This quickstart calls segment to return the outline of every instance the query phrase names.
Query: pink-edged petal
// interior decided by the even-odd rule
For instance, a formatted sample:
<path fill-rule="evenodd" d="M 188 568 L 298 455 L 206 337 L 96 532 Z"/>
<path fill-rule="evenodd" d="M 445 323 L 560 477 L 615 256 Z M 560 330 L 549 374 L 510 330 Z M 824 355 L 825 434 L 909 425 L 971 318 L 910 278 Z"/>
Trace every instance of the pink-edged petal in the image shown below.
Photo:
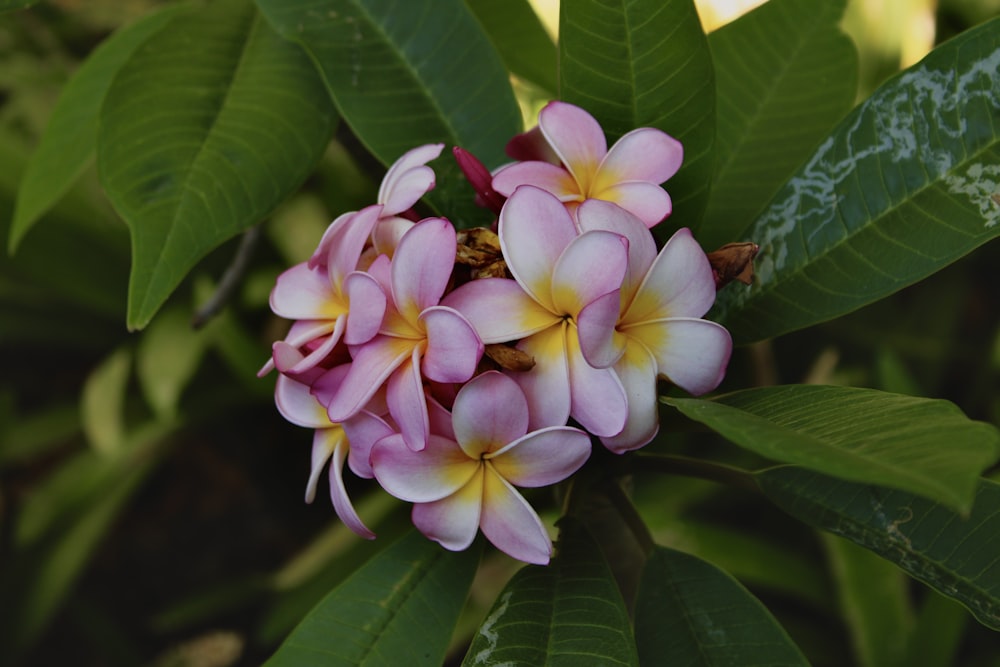
<path fill-rule="evenodd" d="M 349 468 L 359 477 L 371 479 L 374 475 L 371 467 L 370 458 L 371 450 L 375 443 L 398 432 L 383 419 L 369 411 L 363 410 L 350 419 L 340 424 L 346 434 L 351 446 L 348 460 Z"/>
<path fill-rule="evenodd" d="M 649 443 L 658 431 L 658 406 L 656 361 L 649 351 L 640 343 L 632 342 L 627 346 L 625 354 L 616 365 L 614 369 L 625 390 L 628 403 L 628 417 L 623 431 L 617 435 L 600 438 L 606 448 L 616 453 L 621 453 L 639 448 Z"/>
<path fill-rule="evenodd" d="M 389 257 L 383 254 L 377 256 L 369 266 L 366 271 L 382 288 L 386 295 L 391 294 L 391 262 Z"/>
<path fill-rule="evenodd" d="M 539 304 L 514 280 L 503 278 L 484 278 L 467 283 L 450 293 L 442 300 L 441 304 L 459 311 L 472 325 L 484 343 L 499 343 L 520 339 L 543 330 L 559 322 L 561 318 Z"/>
<path fill-rule="evenodd" d="M 662 320 L 650 321 L 628 329 L 627 334 L 641 341 L 650 351 L 656 359 L 658 373 L 691 394 L 699 395 L 715 389 L 722 380 L 732 351 L 732 340 L 728 331 L 716 322 L 694 318 L 669 318 Z"/>
<path fill-rule="evenodd" d="M 711 267 L 706 255 L 687 228 L 682 228 L 675 233 L 660 252 L 630 305 L 622 317 L 622 322 L 627 324 L 670 317 L 700 317 L 708 311 L 715 299 L 715 282 Z"/>
<path fill-rule="evenodd" d="M 633 214 L 638 218 L 648 227 L 652 227 L 659 223 L 672 212 L 672 201 L 668 193 L 660 186 L 644 182 L 633 181 L 619 183 L 603 189 L 590 192 L 592 197 L 601 200 L 612 202 Z"/>
<path fill-rule="evenodd" d="M 595 189 L 623 181 L 644 181 L 659 185 L 672 177 L 679 169 L 683 160 L 683 148 L 680 142 L 660 130 L 653 128 L 639 128 L 626 133 L 610 148 L 603 160 L 598 171 Z"/>
<path fill-rule="evenodd" d="M 611 368 L 597 369 L 589 365 L 584 358 L 575 337 L 571 335 L 567 337 L 567 357 L 569 370 L 571 401 L 571 416 L 575 419 L 589 432 L 600 437 L 617 435 L 624 427 L 628 410 L 625 392 L 615 372 Z"/>
<path fill-rule="evenodd" d="M 275 387 L 275 403 L 280 414 L 291 423 L 307 428 L 322 429 L 330 428 L 333 424 L 329 419 L 324 408 L 310 392 L 309 386 L 281 374 L 277 379 Z"/>
<path fill-rule="evenodd" d="M 581 430 L 566 426 L 554 426 L 529 433 L 517 440 L 513 441 L 503 449 L 485 457 L 493 464 L 495 471 L 516 487 L 541 487 L 557 483 L 567 478 L 579 469 L 591 455 L 590 436 Z"/>
<path fill-rule="evenodd" d="M 423 311 L 419 318 L 426 329 L 427 343 L 424 351 L 421 369 L 424 376 L 433 381 L 445 383 L 465 382 L 471 378 L 483 354 L 484 346 L 472 324 L 455 309 L 442 306 L 434 306 Z"/>
<path fill-rule="evenodd" d="M 390 415 L 396 423 L 403 438 L 409 448 L 415 451 L 424 450 L 429 434 L 429 419 L 420 368 L 419 348 L 414 348 L 410 359 L 402 363 L 388 378 L 386 397 Z"/>
<path fill-rule="evenodd" d="M 411 220 L 399 217 L 389 217 L 380 219 L 375 228 L 372 235 L 372 241 L 375 251 L 390 258 L 394 256 L 397 247 L 404 234 L 412 228 L 416 223 Z"/>
<path fill-rule="evenodd" d="M 343 523 L 355 533 L 366 539 L 375 539 L 376 535 L 363 523 L 357 514 L 349 498 L 343 479 L 343 464 L 348 452 L 349 447 L 346 439 L 342 438 L 338 442 L 331 458 L 329 478 L 330 497 L 336 513 Z"/>
<path fill-rule="evenodd" d="M 619 316 L 620 298 L 618 289 L 593 301 L 581 311 L 576 318 L 577 332 L 581 350 L 588 364 L 596 368 L 605 368 L 614 364 L 624 352 L 626 340 L 615 328 Z"/>
<path fill-rule="evenodd" d="M 310 385 L 324 370 L 316 366 L 329 357 L 339 342 L 346 327 L 347 317 L 343 316 L 338 318 L 333 322 L 334 326 L 329 335 L 322 339 L 322 343 L 303 356 L 298 348 L 292 346 L 283 341 L 278 341 L 272 345 L 272 354 L 275 366 L 282 373 Z"/>
<path fill-rule="evenodd" d="M 350 309 L 344 341 L 349 345 L 357 345 L 367 342 L 377 334 L 382 323 L 387 304 L 386 294 L 376 280 L 368 274 L 359 272 L 353 272 L 348 274 L 344 282 L 344 291 L 348 298 L 350 305 Z"/>
<path fill-rule="evenodd" d="M 583 233 L 572 241 L 558 259 L 552 272 L 552 300 L 556 313 L 576 316 L 583 308 L 604 295 L 614 292 L 616 300 L 627 268 L 628 242 L 626 238 L 612 232 L 596 230 Z"/>
<path fill-rule="evenodd" d="M 330 247 L 327 268 L 330 278 L 331 285 L 338 290 L 348 274 L 356 270 L 362 251 L 369 239 L 382 211 L 382 206 L 374 205 L 365 208 L 346 221 L 335 231 L 330 240 Z"/>
<path fill-rule="evenodd" d="M 400 241 L 391 265 L 392 295 L 397 310 L 409 321 L 414 322 L 425 308 L 438 304 L 450 279 L 456 256 L 456 231 L 449 221 L 439 218 L 430 218 L 422 221 L 409 230 Z"/>
<path fill-rule="evenodd" d="M 548 162 L 528 161 L 505 166 L 498 170 L 492 179 L 492 186 L 494 190 L 502 195 L 509 197 L 519 186 L 528 185 L 540 188 L 550 193 L 562 201 L 578 201 L 583 199 L 578 185 L 572 174 L 562 167 Z"/>
<path fill-rule="evenodd" d="M 455 493 L 435 502 L 414 504 L 411 516 L 413 523 L 425 536 L 451 551 L 460 551 L 469 547 L 478 532 L 482 508 L 482 471 L 478 470 L 477 478 Z"/>
<path fill-rule="evenodd" d="M 356 214 L 355 210 L 340 215 L 330 223 L 326 229 L 315 251 L 308 261 L 308 265 L 310 269 L 321 268 L 326 269 L 334 236 L 337 234 L 340 227 Z"/>
<path fill-rule="evenodd" d="M 305 491 L 305 502 L 310 504 L 314 501 L 319 479 L 328 461 L 338 445 L 345 438 L 342 430 L 338 428 L 315 429 L 312 443 L 310 472 Z"/>
<path fill-rule="evenodd" d="M 479 460 L 470 459 L 455 442 L 436 436 L 429 437 L 425 450 L 416 452 L 406 447 L 401 435 L 392 435 L 376 443 L 371 452 L 371 463 L 375 477 L 387 492 L 396 497 L 409 502 L 430 502 L 449 496 L 468 484 L 479 471 L 482 465 Z"/>
<path fill-rule="evenodd" d="M 529 430 L 536 430 L 544 427 L 565 425 L 569 416 L 571 407 L 569 372 L 566 356 L 566 330 L 568 325 L 563 323 L 522 340 L 516 347 L 534 358 L 535 366 L 528 372 L 510 373 L 510 377 L 516 381 L 524 393 L 529 407 Z"/>
<path fill-rule="evenodd" d="M 589 189 L 594 175 L 607 152 L 607 143 L 602 129 L 596 120 L 585 110 L 564 102 L 552 101 L 539 114 L 539 126 L 542 132 L 563 163 L 576 179 L 585 194 Z"/>
<path fill-rule="evenodd" d="M 485 537 L 499 549 L 512 557 L 525 562 L 542 565 L 548 563 L 552 553 L 552 544 L 547 532 L 538 515 L 526 500 L 505 480 L 487 465 L 484 475 L 482 510 L 480 521 L 480 527 Z"/>
<path fill-rule="evenodd" d="M 331 421 L 342 422 L 350 418 L 366 405 L 392 373 L 413 353 L 414 341 L 379 335 L 367 343 L 353 350 L 354 357 L 339 389 L 331 397 L 327 407 Z"/>
<path fill-rule="evenodd" d="M 418 200 L 435 186 L 435 178 L 433 170 L 423 165 L 439 156 L 444 146 L 440 143 L 420 146 L 410 150 L 400 157 L 388 170 L 380 186 L 377 201 L 385 206 L 383 215 L 392 216 L 407 210 Z"/>
<path fill-rule="evenodd" d="M 443 437 L 449 440 L 455 441 L 455 438 L 452 421 L 452 414 L 435 398 L 429 393 L 427 403 L 431 434 Z"/>
<path fill-rule="evenodd" d="M 563 205 L 553 195 L 532 186 L 521 186 L 510 196 L 499 217 L 499 234 L 501 246 L 508 268 L 521 286 L 539 303 L 552 311 L 551 286 L 553 268 L 566 248 L 578 236 L 575 224 Z"/>
<path fill-rule="evenodd" d="M 330 286 L 329 279 L 324 269 L 311 269 L 303 263 L 294 266 L 279 275 L 270 296 L 270 307 L 275 314 L 288 319 L 317 320 L 332 320 L 347 312 L 348 305 L 334 293 Z"/>
<path fill-rule="evenodd" d="M 628 239 L 628 267 L 622 283 L 622 299 L 624 304 L 629 302 L 657 257 L 657 248 L 654 238 L 644 222 L 616 204 L 598 199 L 588 199 L 579 206 L 576 213 L 576 218 L 582 232 L 604 230 L 618 234 Z"/>
<path fill-rule="evenodd" d="M 528 405 L 523 392 L 514 380 L 496 371 L 488 371 L 473 379 L 460 390 L 455 400 L 452 422 L 457 442 L 470 458 L 478 458 L 484 454 L 497 451 L 525 435 L 528 427 Z"/>

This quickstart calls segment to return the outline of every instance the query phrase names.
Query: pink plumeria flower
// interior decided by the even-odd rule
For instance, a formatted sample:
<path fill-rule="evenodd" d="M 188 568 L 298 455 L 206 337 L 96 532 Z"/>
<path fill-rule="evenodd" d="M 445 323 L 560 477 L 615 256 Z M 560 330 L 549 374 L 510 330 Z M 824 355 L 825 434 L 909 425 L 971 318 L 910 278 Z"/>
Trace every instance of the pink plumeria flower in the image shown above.
<path fill-rule="evenodd" d="M 573 212 L 580 203 L 591 198 L 613 202 L 634 214 L 649 227 L 656 225 L 672 212 L 671 197 L 659 186 L 678 171 L 683 158 L 683 149 L 679 142 L 660 130 L 652 128 L 640 128 L 623 135 L 608 151 L 605 135 L 596 120 L 584 110 L 568 103 L 552 101 L 539 113 L 539 129 L 562 164 L 536 160 L 516 163 L 500 169 L 494 176 L 493 187 L 500 194 L 510 196 L 519 185 L 532 184 L 554 194 Z"/>
<path fill-rule="evenodd" d="M 370 267 L 370 272 L 380 280 L 391 296 L 380 332 L 366 344 L 351 347 L 353 360 L 339 390 L 329 397 L 327 405 L 330 419 L 335 422 L 345 421 L 361 411 L 379 388 L 385 383 L 388 409 L 410 447 L 416 450 L 423 448 L 428 436 L 428 415 L 423 378 L 439 383 L 462 383 L 471 378 L 483 353 L 483 343 L 468 320 L 456 310 L 438 304 L 449 283 L 456 255 L 456 231 L 449 221 L 430 217 L 415 225 L 402 237 L 391 262 L 383 255 Z"/>
<path fill-rule="evenodd" d="M 284 368 L 283 372 L 293 375 L 303 374 L 327 357 L 341 340 L 348 344 L 360 344 L 372 338 L 378 331 L 386 306 L 386 296 L 378 282 L 368 274 L 357 270 L 362 251 L 383 209 L 377 205 L 337 218 L 328 229 L 326 260 L 319 265 L 305 262 L 288 269 L 279 276 L 270 297 L 270 304 L 274 314 L 298 321 L 282 344 L 298 349 L 308 348 L 308 352 L 294 365 Z M 275 354 L 259 373 L 264 375 L 274 367 Z"/>
<path fill-rule="evenodd" d="M 589 437 L 581 430 L 564 425 L 528 432 L 528 403 L 515 382 L 494 370 L 475 377 L 458 392 L 452 414 L 452 433 L 432 434 L 424 451 L 415 453 L 403 444 L 401 435 L 389 436 L 374 445 L 370 459 L 376 479 L 389 493 L 401 499 L 416 503 L 411 514 L 417 529 L 449 550 L 463 550 L 470 545 L 479 529 L 496 547 L 513 557 L 529 563 L 548 564 L 553 547 L 541 519 L 515 487 L 542 487 L 562 481 L 581 467 L 591 452 Z"/>
<path fill-rule="evenodd" d="M 693 395 L 703 394 L 716 388 L 723 378 L 732 351 L 732 340 L 727 330 L 719 324 L 701 318 L 713 304 L 716 292 L 713 274 L 707 256 L 686 227 L 677 231 L 658 254 L 652 235 L 639 219 L 614 204 L 594 200 L 582 203 L 577 213 L 581 229 L 613 231 L 628 239 L 628 270 L 622 285 L 620 310 L 614 334 L 610 341 L 600 331 L 598 336 L 590 336 L 588 331 L 582 331 L 580 338 L 584 354 L 595 364 L 612 364 L 628 395 L 628 419 L 624 430 L 616 435 L 601 438 L 606 447 L 618 453 L 644 446 L 654 437 L 658 429 L 657 375 L 663 377 Z"/>
<path fill-rule="evenodd" d="M 627 413 L 625 391 L 611 368 L 596 368 L 583 357 L 579 340 L 583 334 L 595 341 L 602 339 L 610 344 L 619 310 L 620 288 L 627 266 L 627 241 L 617 233 L 599 230 L 579 234 L 570 214 L 553 195 L 532 186 L 522 186 L 510 196 L 499 216 L 499 234 L 502 253 L 515 280 L 500 278 L 477 279 L 458 288 L 445 299 L 446 304 L 465 314 L 485 343 L 499 343 L 519 340 L 517 347 L 533 357 L 536 365 L 529 372 L 511 373 L 529 399 L 531 428 L 565 424 L 570 415 L 594 435 L 612 436 L 623 429 Z"/>
<path fill-rule="evenodd" d="M 361 476 L 372 478 L 366 455 L 363 461 L 352 452 L 343 425 L 329 421 L 326 410 L 311 393 L 309 386 L 282 374 L 276 382 L 275 401 L 279 411 L 288 421 L 303 427 L 315 429 L 312 449 L 311 470 L 304 497 L 307 503 L 313 502 L 322 471 L 329 460 L 329 487 L 331 500 L 337 515 L 355 533 L 367 539 L 374 539 L 375 535 L 359 518 L 349 498 L 342 476 L 345 459 L 351 454 L 352 470 L 357 463 L 362 463 Z M 330 372 L 342 376 L 345 369 L 341 367 Z"/>

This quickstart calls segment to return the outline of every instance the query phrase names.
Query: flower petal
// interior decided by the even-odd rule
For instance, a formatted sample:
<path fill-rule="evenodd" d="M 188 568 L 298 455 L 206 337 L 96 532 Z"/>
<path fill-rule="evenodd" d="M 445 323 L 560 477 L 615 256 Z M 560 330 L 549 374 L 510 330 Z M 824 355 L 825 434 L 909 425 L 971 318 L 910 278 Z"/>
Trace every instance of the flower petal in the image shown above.
<path fill-rule="evenodd" d="M 377 224 L 372 235 L 372 241 L 375 253 L 384 254 L 390 258 L 394 256 L 395 251 L 403 235 L 417 224 L 411 220 L 400 217 L 383 217 Z"/>
<path fill-rule="evenodd" d="M 534 300 L 516 281 L 504 278 L 485 278 L 466 283 L 447 295 L 440 303 L 459 312 L 469 321 L 485 344 L 506 342 L 523 338 L 543 330 L 559 322 L 560 318 Z"/>
<path fill-rule="evenodd" d="M 581 191 L 586 194 L 591 186 L 592 180 L 600 164 L 607 152 L 607 143 L 602 129 L 596 120 L 586 111 L 576 106 L 564 102 L 552 101 L 539 114 L 539 126 L 545 138 L 580 185 Z"/>
<path fill-rule="evenodd" d="M 628 407 L 628 416 L 623 431 L 616 435 L 601 438 L 602 443 L 610 450 L 616 453 L 621 453 L 639 448 L 649 443 L 658 431 L 658 406 L 656 361 L 652 355 L 642 344 L 632 341 L 627 346 L 624 356 L 619 360 L 614 369 L 626 392 Z"/>
<path fill-rule="evenodd" d="M 715 282 L 710 264 L 704 252 L 692 236 L 690 230 L 684 227 L 675 233 L 660 252 L 635 296 L 622 318 L 624 324 L 638 323 L 642 321 L 672 317 L 700 317 L 708 311 L 715 299 Z"/>
<path fill-rule="evenodd" d="M 578 429 L 566 426 L 555 426 L 531 432 L 519 439 L 513 441 L 502 450 L 483 457 L 492 463 L 496 472 L 513 485 L 521 487 L 541 487 L 557 483 L 567 478 L 579 469 L 591 455 L 590 435 Z"/>
<path fill-rule="evenodd" d="M 418 223 L 403 236 L 395 253 L 391 264 L 392 294 L 396 308 L 409 322 L 415 322 L 424 309 L 438 304 L 450 278 L 456 258 L 456 232 L 451 223 L 442 218 L 429 218 Z"/>
<path fill-rule="evenodd" d="M 310 269 L 304 262 L 290 268 L 279 275 L 270 296 L 270 306 L 273 312 L 281 317 L 300 320 L 332 320 L 348 312 L 348 305 L 331 288 L 326 270 L 320 268 Z"/>
<path fill-rule="evenodd" d="M 388 377 L 386 398 L 390 414 L 398 426 L 401 434 L 408 447 L 416 452 L 424 449 L 429 435 L 429 420 L 426 400 L 419 368 L 419 348 L 414 348 L 410 359 L 406 360 Z"/>
<path fill-rule="evenodd" d="M 342 422 L 350 418 L 365 406 L 391 374 L 412 354 L 415 341 L 380 335 L 353 350 L 354 358 L 339 388 L 330 398 L 327 408 L 331 421 Z"/>
<path fill-rule="evenodd" d="M 305 502 L 310 504 L 314 501 L 319 478 L 327 462 L 343 437 L 343 433 L 339 428 L 315 429 L 313 437 L 310 472 L 305 493 Z"/>
<path fill-rule="evenodd" d="M 357 345 L 367 342 L 377 334 L 382 323 L 387 304 L 386 294 L 376 280 L 371 276 L 365 273 L 355 271 L 347 275 L 344 281 L 344 290 L 350 304 L 350 309 L 344 341 L 350 345 Z"/>
<path fill-rule="evenodd" d="M 611 184 L 624 181 L 644 181 L 655 184 L 661 184 L 673 176 L 679 169 L 683 160 L 683 147 L 680 142 L 660 130 L 653 128 L 639 128 L 626 133 L 608 151 L 599 168 L 595 189 L 600 188 L 602 183 Z"/>
<path fill-rule="evenodd" d="M 468 484 L 481 468 L 481 462 L 469 458 L 455 442 L 433 435 L 428 439 L 427 446 L 423 451 L 416 452 L 405 446 L 402 436 L 397 434 L 383 439 L 376 443 L 371 451 L 371 462 L 375 477 L 387 492 L 400 499 L 412 502 L 430 502 L 449 496 Z"/>
<path fill-rule="evenodd" d="M 556 314 L 567 314 L 575 317 L 583 308 L 598 298 L 614 291 L 615 297 L 615 307 L 617 311 L 619 290 L 627 268 L 628 242 L 626 238 L 612 232 L 596 230 L 586 232 L 572 241 L 560 256 L 552 270 L 552 301 Z"/>
<path fill-rule="evenodd" d="M 575 224 L 563 205 L 551 194 L 531 186 L 522 186 L 510 196 L 499 216 L 499 234 L 502 251 L 509 270 L 520 285 L 541 305 L 554 312 L 551 300 L 551 285 L 553 268 L 566 247 L 578 236 Z"/>
<path fill-rule="evenodd" d="M 432 169 L 423 165 L 439 156 L 445 144 L 438 143 L 419 146 L 403 154 L 388 170 L 380 186 L 377 201 L 385 206 L 383 216 L 393 216 L 410 208 L 425 194 L 435 186 L 435 176 Z"/>
<path fill-rule="evenodd" d="M 469 547 L 478 532 L 482 508 L 482 471 L 477 474 L 480 479 L 473 480 L 457 492 L 438 501 L 414 505 L 411 516 L 414 524 L 424 535 L 440 544 L 448 550 L 459 551 Z"/>
<path fill-rule="evenodd" d="M 622 282 L 622 304 L 628 304 L 658 255 L 655 241 L 647 226 L 635 216 L 616 204 L 598 199 L 588 199 L 578 207 L 576 215 L 581 231 L 604 230 L 618 234 L 628 239 L 628 267 Z"/>
<path fill-rule="evenodd" d="M 308 428 L 320 429 L 329 428 L 334 425 L 329 419 L 324 408 L 310 392 L 310 386 L 294 380 L 284 375 L 280 375 L 276 381 L 275 390 L 275 402 L 278 410 L 286 420 L 296 425 Z"/>
<path fill-rule="evenodd" d="M 536 430 L 544 427 L 565 425 L 569 416 L 571 405 L 569 373 L 566 357 L 566 335 L 567 324 L 563 323 L 519 341 L 517 348 L 533 357 L 536 365 L 529 371 L 509 374 L 516 381 L 524 393 L 529 405 L 529 430 Z"/>
<path fill-rule="evenodd" d="M 366 539 L 375 539 L 376 535 L 363 523 L 357 514 L 349 498 L 343 479 L 343 463 L 347 455 L 349 447 L 346 438 L 341 438 L 338 442 L 331 458 L 329 477 L 329 484 L 331 500 L 337 515 L 345 525 L 358 535 Z"/>
<path fill-rule="evenodd" d="M 480 528 L 489 541 L 502 551 L 515 558 L 530 563 L 542 565 L 547 564 L 552 554 L 552 544 L 547 532 L 538 515 L 526 500 L 505 480 L 487 465 L 485 472 Z"/>
<path fill-rule="evenodd" d="M 331 236 L 329 241 L 330 245 L 327 269 L 329 273 L 331 284 L 337 291 L 341 291 L 341 286 L 347 275 L 357 269 L 360 256 L 382 212 L 382 206 L 374 205 L 361 210 L 338 227 Z"/>
<path fill-rule="evenodd" d="M 636 216 L 648 227 L 652 227 L 659 223 L 672 212 L 672 201 L 668 193 L 659 185 L 636 181 L 618 183 L 590 193 L 592 197 L 614 203 Z"/>
<path fill-rule="evenodd" d="M 626 339 L 615 328 L 619 315 L 620 300 L 619 291 L 615 290 L 593 301 L 581 311 L 576 318 L 577 332 L 582 353 L 589 364 L 596 368 L 605 368 L 614 364 L 624 353 Z"/>
<path fill-rule="evenodd" d="M 583 356 L 575 336 L 567 335 L 567 356 L 569 372 L 571 401 L 571 416 L 575 419 L 589 432 L 600 437 L 616 435 L 623 430 L 627 416 L 627 401 L 624 390 L 615 372 L 611 368 L 597 369 L 589 365 Z"/>
<path fill-rule="evenodd" d="M 470 322 L 456 310 L 441 306 L 436 306 L 424 310 L 420 318 L 426 329 L 427 342 L 421 367 L 422 373 L 430 380 L 443 383 L 460 383 L 469 380 L 474 373 L 484 351 L 484 345 Z"/>
<path fill-rule="evenodd" d="M 556 197 L 561 201 L 578 201 L 583 199 L 578 185 L 572 174 L 561 166 L 539 161 L 530 161 L 511 164 L 503 167 L 497 171 L 492 180 L 492 186 L 495 191 L 508 197 L 520 186 L 529 185 L 543 189 Z"/>
<path fill-rule="evenodd" d="M 669 318 L 647 322 L 627 330 L 628 335 L 637 338 L 651 351 L 656 360 L 658 373 L 693 395 L 699 395 L 715 389 L 722 380 L 731 354 L 732 342 L 729 332 L 716 322 L 694 318 Z"/>
<path fill-rule="evenodd" d="M 470 458 L 478 459 L 484 454 L 496 451 L 526 435 L 528 426 L 528 405 L 523 392 L 514 380 L 496 371 L 489 371 L 474 378 L 459 391 L 454 402 L 452 420 L 457 442 Z"/>
<path fill-rule="evenodd" d="M 385 420 L 369 411 L 363 410 L 341 425 L 351 445 L 348 460 L 352 472 L 360 477 L 369 479 L 374 476 L 370 461 L 371 450 L 375 443 L 384 438 L 394 435 L 397 431 L 388 424 Z"/>

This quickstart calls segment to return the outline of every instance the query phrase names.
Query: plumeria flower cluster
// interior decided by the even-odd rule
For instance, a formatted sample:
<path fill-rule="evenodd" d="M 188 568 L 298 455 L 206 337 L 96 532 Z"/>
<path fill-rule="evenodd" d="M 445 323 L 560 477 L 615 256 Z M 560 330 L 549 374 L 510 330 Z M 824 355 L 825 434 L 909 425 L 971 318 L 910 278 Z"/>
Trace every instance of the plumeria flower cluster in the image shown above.
<path fill-rule="evenodd" d="M 375 537 L 353 508 L 344 482 L 345 466 L 357 477 L 373 479 L 392 495 L 413 504 L 412 521 L 426 536 L 455 551 L 468 547 L 479 531 L 503 552 L 529 563 L 548 563 L 553 547 L 543 522 L 518 489 L 552 485 L 569 477 L 587 461 L 595 440 L 617 454 L 643 447 L 658 433 L 657 382 L 662 378 L 695 395 L 714 390 L 722 379 L 733 345 L 726 329 L 702 318 L 714 301 L 718 276 L 688 229 L 681 229 L 658 251 L 650 229 L 671 213 L 672 201 L 660 185 L 678 171 L 683 157 L 681 144 L 656 128 L 634 129 L 609 148 L 599 125 L 585 110 L 556 101 L 541 110 L 538 128 L 512 140 L 507 150 L 517 161 L 491 174 L 466 151 L 454 150 L 481 203 L 498 213 L 495 230 L 457 231 L 446 218 L 417 219 L 411 209 L 436 183 L 429 162 L 441 155 L 442 144 L 415 147 L 388 170 L 374 205 L 336 218 L 311 258 L 280 275 L 270 297 L 273 312 L 295 321 L 260 374 L 277 368 L 276 404 L 288 421 L 316 430 L 306 500 L 313 500 L 322 471 L 329 464 L 329 493 L 338 516 L 360 536 Z"/>

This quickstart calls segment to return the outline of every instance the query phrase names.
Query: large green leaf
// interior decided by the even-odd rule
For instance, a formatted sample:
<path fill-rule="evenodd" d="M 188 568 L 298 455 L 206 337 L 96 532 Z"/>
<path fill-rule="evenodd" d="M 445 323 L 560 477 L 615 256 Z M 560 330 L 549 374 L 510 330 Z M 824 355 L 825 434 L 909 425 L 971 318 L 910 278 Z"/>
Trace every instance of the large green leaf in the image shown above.
<path fill-rule="evenodd" d="M 692 419 L 698 420 L 737 444 L 775 461 L 798 464 L 835 476 L 855 481 L 885 485 L 927 496 L 961 511 L 969 510 L 981 472 L 997 459 L 998 430 L 989 424 L 969 420 L 953 403 L 850 387 L 803 385 L 760 388 L 735 392 L 711 400 L 678 398 L 664 399 Z"/>
<path fill-rule="evenodd" d="M 570 519 L 560 521 L 560 534 L 557 557 L 547 566 L 527 566 L 518 572 L 500 595 L 473 639 L 463 665 L 469 667 L 513 665 L 638 665 L 638 659 L 625 605 L 616 583 L 599 547 L 580 524 Z"/>
<path fill-rule="evenodd" d="M 557 54 L 555 45 L 528 0 L 464 0 L 489 36 L 511 73 L 542 88 L 548 92 L 555 93 L 557 86 Z"/>
<path fill-rule="evenodd" d="M 1000 631 L 1000 484 L 982 479 L 970 515 L 962 516 L 945 507 L 908 493 L 839 480 L 788 465 L 758 473 L 757 480 L 765 495 L 785 511 L 805 522 L 844 537 L 890 560 L 912 576 L 967 607 L 982 624 Z"/>
<path fill-rule="evenodd" d="M 314 68 L 300 48 L 276 35 L 247 0 L 225 0 L 182 14 L 144 43 L 120 70 L 107 93 L 100 117 L 98 163 L 102 181 L 115 207 L 129 225 L 132 234 L 133 262 L 129 288 L 128 327 L 141 329 L 196 262 L 212 248 L 262 219 L 311 172 L 327 144 L 336 117 Z"/>
<path fill-rule="evenodd" d="M 446 551 L 417 532 L 412 532 L 376 556 L 336 588 L 303 620 L 266 664 L 271 667 L 318 664 L 356 667 L 362 665 L 441 665 L 452 633 L 479 562 L 479 548 L 456 553 Z"/>
<path fill-rule="evenodd" d="M 660 128 L 683 143 L 685 156 L 681 171 L 664 185 L 674 201 L 673 215 L 662 227 L 695 226 L 705 209 L 714 167 L 715 117 L 715 84 L 710 51 L 692 0 L 636 0 L 629 2 L 601 0 L 562 0 L 560 8 L 559 65 L 560 98 L 587 109 L 601 124 L 611 141 L 638 127 Z"/>
<path fill-rule="evenodd" d="M 711 199 L 696 236 L 708 250 L 737 239 L 810 152 L 854 104 L 857 91 L 857 54 L 852 42 L 838 27 L 847 0 L 773 0 L 708 35 L 716 77 L 717 111 L 716 166 Z"/>
<path fill-rule="evenodd" d="M 844 120 L 785 185 L 744 236 L 760 244 L 755 284 L 751 287 L 733 286 L 720 293 L 714 314 L 741 343 L 762 339 L 831 319 L 879 299 L 930 274 L 1000 234 L 1000 205 L 993 198 L 1000 190 L 1000 18 L 966 32 L 934 50 L 924 60 L 887 82 Z"/>
<path fill-rule="evenodd" d="M 698 665 L 709 666 L 738 665 L 750 667 L 756 665 L 809 665 L 807 661 L 766 607 L 729 574 L 709 563 L 688 554 L 658 546 L 648 559 L 641 578 L 635 613 L 635 636 L 642 665 Z"/>
<path fill-rule="evenodd" d="M 20 184 L 9 240 L 9 249 L 13 252 L 29 229 L 70 187 L 93 157 L 97 144 L 99 111 L 115 74 L 142 43 L 168 23 L 183 6 L 173 6 L 147 16 L 133 24 L 117 31 L 94 50 L 63 88 L 38 147 L 33 154 Z"/>
<path fill-rule="evenodd" d="M 521 117 L 509 81 L 509 75 L 487 35 L 462 0 L 410 0 L 404 3 L 388 0 L 257 0 L 257 4 L 282 35 L 303 45 L 316 62 L 340 113 L 359 139 L 384 165 L 389 165 L 409 149 L 421 144 L 439 142 L 464 147 L 493 169 L 506 161 L 503 147 L 521 128 Z M 437 174 L 437 187 L 430 197 L 441 213 L 460 226 L 482 221 L 483 212 L 473 205 L 473 194 L 448 150 L 432 164 Z"/>

